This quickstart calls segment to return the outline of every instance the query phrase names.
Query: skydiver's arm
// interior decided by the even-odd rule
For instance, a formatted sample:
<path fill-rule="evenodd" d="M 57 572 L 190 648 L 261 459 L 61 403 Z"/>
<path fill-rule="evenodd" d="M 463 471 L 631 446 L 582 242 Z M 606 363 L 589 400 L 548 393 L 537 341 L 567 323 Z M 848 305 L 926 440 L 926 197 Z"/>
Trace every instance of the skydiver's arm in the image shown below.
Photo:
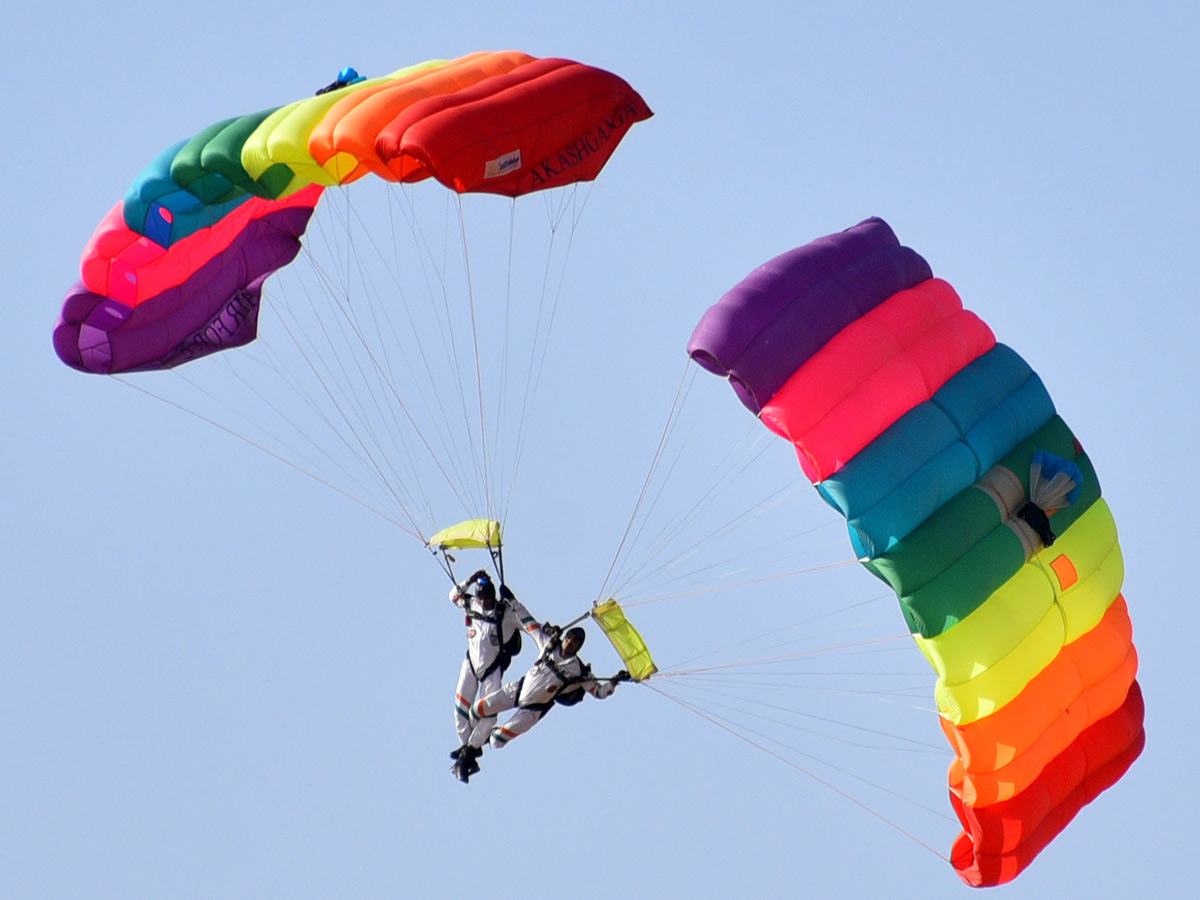
<path fill-rule="evenodd" d="M 544 654 L 548 645 L 558 637 L 555 631 L 555 626 L 550 626 L 548 622 L 543 625 L 534 621 L 534 628 L 528 632 L 534 641 L 538 651 L 539 658 Z"/>
<path fill-rule="evenodd" d="M 465 581 L 455 584 L 450 593 L 450 600 L 456 605 L 465 610 L 467 598 L 466 590 L 477 582 L 481 577 L 486 575 L 486 570 L 478 570 L 470 576 Z"/>
<path fill-rule="evenodd" d="M 536 633 L 541 632 L 541 626 L 522 603 L 509 590 L 508 595 L 508 613 L 511 618 L 510 623 L 513 627 L 527 632 L 536 637 Z M 539 651 L 543 645 L 539 644 Z"/>
<path fill-rule="evenodd" d="M 614 693 L 618 684 L 631 679 L 629 672 L 623 669 L 610 678 L 602 679 L 593 679 L 589 684 L 585 683 L 585 689 L 598 699 L 605 699 Z"/>
<path fill-rule="evenodd" d="M 593 679 L 590 681 L 581 683 L 585 690 L 590 694 L 597 699 L 602 700 L 612 695 L 616 689 L 617 683 L 608 679 L 600 680 Z"/>

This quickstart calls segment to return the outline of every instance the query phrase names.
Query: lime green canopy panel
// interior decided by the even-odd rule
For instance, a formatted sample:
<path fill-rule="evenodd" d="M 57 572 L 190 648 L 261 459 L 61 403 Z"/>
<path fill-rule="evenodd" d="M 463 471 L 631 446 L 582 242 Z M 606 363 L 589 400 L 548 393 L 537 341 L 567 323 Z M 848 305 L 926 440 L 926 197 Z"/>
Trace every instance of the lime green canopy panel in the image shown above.
<path fill-rule="evenodd" d="M 446 528 L 430 537 L 426 543 L 427 546 L 442 549 L 498 549 L 501 545 L 501 527 L 498 521 L 484 519 L 471 519 Z"/>
<path fill-rule="evenodd" d="M 592 609 L 592 616 L 605 633 L 624 662 L 632 678 L 636 681 L 642 681 L 658 671 L 644 641 L 633 625 L 627 620 L 623 611 L 614 598 Z"/>

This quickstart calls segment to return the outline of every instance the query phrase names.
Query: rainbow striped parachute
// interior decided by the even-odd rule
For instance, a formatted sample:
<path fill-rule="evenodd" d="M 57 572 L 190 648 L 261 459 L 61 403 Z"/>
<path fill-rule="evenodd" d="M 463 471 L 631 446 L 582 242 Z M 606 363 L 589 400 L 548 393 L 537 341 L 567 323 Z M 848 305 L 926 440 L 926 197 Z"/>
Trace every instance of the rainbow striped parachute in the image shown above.
<path fill-rule="evenodd" d="M 653 115 L 642 99 L 623 79 L 605 71 L 564 59 L 537 59 L 518 52 L 480 52 L 456 60 L 424 62 L 379 78 L 341 80 L 315 96 L 280 107 L 217 122 L 156 157 L 97 228 L 83 255 L 80 281 L 68 292 L 54 334 L 54 346 L 62 361 L 84 371 L 107 373 L 163 369 L 254 340 L 263 280 L 295 257 L 313 209 L 325 187 L 346 184 L 368 175 L 407 183 L 433 177 L 452 190 L 513 196 L 595 178 L 631 125 Z"/>
<path fill-rule="evenodd" d="M 887 223 L 874 218 L 784 254 L 757 269 L 706 312 L 687 347 L 697 364 L 729 379 L 738 397 L 768 428 L 794 443 L 803 469 L 826 501 L 846 517 L 853 547 L 867 568 L 894 588 L 915 641 L 937 674 L 936 696 L 943 729 L 956 755 L 949 774 L 950 799 L 963 827 L 950 856 L 961 879 L 974 886 L 998 885 L 1015 878 L 1085 805 L 1122 776 L 1144 747 L 1143 709 L 1130 621 L 1122 592 L 1123 566 L 1115 526 L 1089 458 L 1060 417 L 1039 377 L 980 320 L 914 250 L 901 246 Z"/>

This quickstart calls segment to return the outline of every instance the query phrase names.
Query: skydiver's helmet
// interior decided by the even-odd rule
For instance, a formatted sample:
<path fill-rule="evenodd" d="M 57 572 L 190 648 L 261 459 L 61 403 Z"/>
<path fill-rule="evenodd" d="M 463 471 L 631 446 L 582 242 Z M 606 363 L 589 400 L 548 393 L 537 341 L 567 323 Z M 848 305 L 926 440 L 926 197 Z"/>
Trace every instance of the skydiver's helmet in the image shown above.
<path fill-rule="evenodd" d="M 475 594 L 478 599 L 495 601 L 496 597 L 496 591 L 493 582 L 484 575 L 477 581 Z"/>
<path fill-rule="evenodd" d="M 562 637 L 562 644 L 566 644 L 567 641 L 574 640 L 575 644 L 575 652 L 582 648 L 586 637 L 586 633 L 584 629 L 580 627 L 572 627 L 565 632 Z"/>

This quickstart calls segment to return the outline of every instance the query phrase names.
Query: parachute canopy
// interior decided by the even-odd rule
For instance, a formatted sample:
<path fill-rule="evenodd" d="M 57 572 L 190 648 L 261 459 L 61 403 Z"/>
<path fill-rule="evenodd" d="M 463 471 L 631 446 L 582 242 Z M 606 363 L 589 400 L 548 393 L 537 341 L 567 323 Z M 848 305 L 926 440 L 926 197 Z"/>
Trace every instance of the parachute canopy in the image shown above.
<path fill-rule="evenodd" d="M 824 500 L 846 517 L 854 550 L 866 567 L 894 589 L 916 643 L 937 674 L 936 695 L 943 730 L 956 755 L 949 774 L 951 803 L 963 827 L 950 856 L 961 879 L 974 886 L 1001 884 L 1015 878 L 1085 805 L 1121 777 L 1143 749 L 1143 708 L 1129 616 L 1121 591 L 1123 564 L 1115 527 L 1090 459 L 1057 412 L 1042 382 L 1018 354 L 1001 343 L 915 251 L 902 246 L 886 222 L 874 218 L 779 256 L 758 268 L 706 312 L 689 342 L 688 353 L 700 366 L 729 379 L 738 398 L 769 428 L 794 444 L 802 467 Z"/>
<path fill-rule="evenodd" d="M 614 598 L 592 608 L 591 615 L 605 633 L 625 664 L 627 670 L 635 682 L 644 680 L 658 671 L 644 641 L 634 626 L 627 620 L 623 611 Z"/>
<path fill-rule="evenodd" d="M 280 107 L 218 121 L 155 157 L 98 227 L 83 254 L 80 281 L 67 293 L 54 334 L 54 348 L 65 363 L 86 372 L 111 373 L 169 368 L 255 339 L 263 281 L 298 255 L 301 238 L 324 189 L 372 175 L 391 181 L 411 182 L 434 178 L 453 191 L 493 193 L 510 197 L 595 178 L 631 126 L 653 115 L 641 97 L 621 77 L 566 59 L 537 59 L 517 51 L 476 53 L 452 61 L 430 60 L 375 79 L 361 78 Z"/>
<path fill-rule="evenodd" d="M 495 550 L 501 548 L 501 525 L 498 521 L 483 519 L 471 519 L 446 528 L 431 536 L 426 543 L 428 547 L 438 549 L 488 549 Z"/>

